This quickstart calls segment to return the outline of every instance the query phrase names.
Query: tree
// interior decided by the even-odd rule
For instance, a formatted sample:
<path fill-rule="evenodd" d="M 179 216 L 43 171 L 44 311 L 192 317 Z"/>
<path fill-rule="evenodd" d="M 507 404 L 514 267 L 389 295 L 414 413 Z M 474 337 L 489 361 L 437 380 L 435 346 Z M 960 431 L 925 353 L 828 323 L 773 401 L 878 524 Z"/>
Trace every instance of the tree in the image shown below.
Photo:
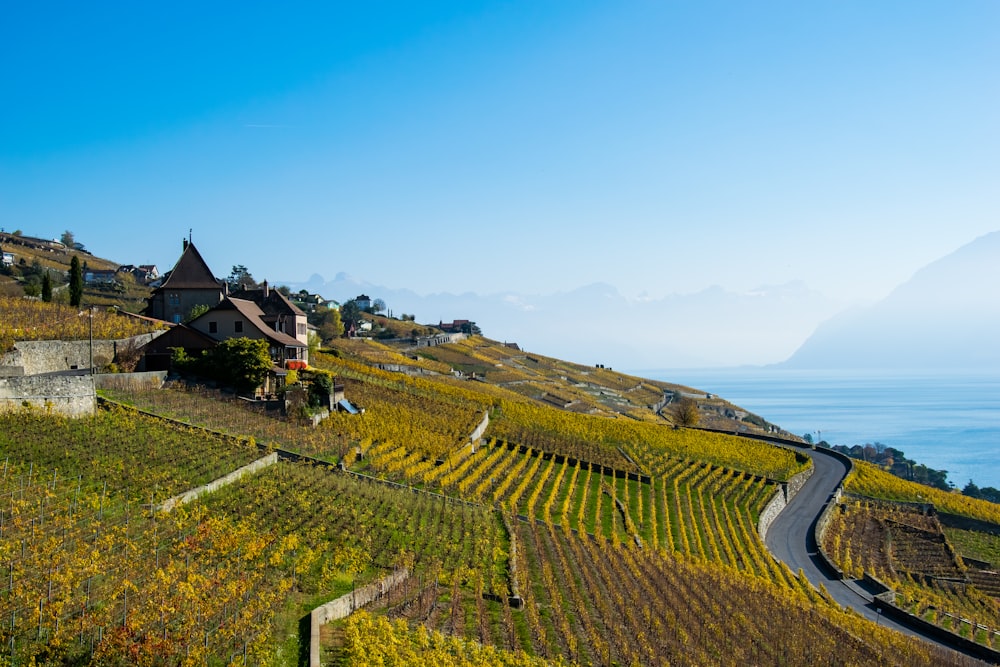
<path fill-rule="evenodd" d="M 207 312 L 212 308 L 206 304 L 195 304 L 188 313 L 184 320 L 185 324 L 186 323 L 190 322 Z"/>
<path fill-rule="evenodd" d="M 41 297 L 44 302 L 52 302 L 52 282 L 50 274 L 47 270 L 43 275 L 41 289 Z"/>
<path fill-rule="evenodd" d="M 75 242 L 75 236 L 72 231 L 67 230 L 63 232 L 60 238 L 61 243 L 70 249 L 74 248 Z"/>
<path fill-rule="evenodd" d="M 230 274 L 226 281 L 232 290 L 247 289 L 254 289 L 258 287 L 258 284 L 244 265 L 234 265 Z"/>
<path fill-rule="evenodd" d="M 355 301 L 349 301 L 342 305 L 339 312 L 341 321 L 346 329 L 347 328 L 356 327 L 360 321 L 361 317 L 361 310 Z"/>
<path fill-rule="evenodd" d="M 220 381 L 231 386 L 240 393 L 251 393 L 265 381 L 273 363 L 269 354 L 267 341 L 263 339 L 251 339 L 243 337 L 227 339 L 211 350 L 211 364 L 215 377 Z"/>
<path fill-rule="evenodd" d="M 79 256 L 74 255 L 71 260 L 69 284 L 70 302 L 70 306 L 79 307 L 82 302 L 84 283 L 82 270 Z"/>
<path fill-rule="evenodd" d="M 372 313 L 378 313 L 382 312 L 386 310 L 386 303 L 381 298 L 377 298 L 372 301 Z"/>
<path fill-rule="evenodd" d="M 693 427 L 697 426 L 700 420 L 700 414 L 697 402 L 689 397 L 683 397 L 675 404 L 673 412 L 676 424 L 687 427 Z"/>

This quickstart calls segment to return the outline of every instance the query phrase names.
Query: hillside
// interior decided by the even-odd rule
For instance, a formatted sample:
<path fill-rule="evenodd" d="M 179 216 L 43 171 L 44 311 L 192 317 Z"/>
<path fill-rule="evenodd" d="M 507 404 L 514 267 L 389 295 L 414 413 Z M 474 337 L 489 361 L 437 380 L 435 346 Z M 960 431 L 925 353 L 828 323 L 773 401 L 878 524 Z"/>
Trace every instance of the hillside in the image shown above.
<path fill-rule="evenodd" d="M 6 461 L 0 492 L 15 491 L 3 520 L 9 587 L 0 600 L 2 646 L 13 646 L 19 662 L 33 656 L 37 664 L 106 664 L 128 654 L 136 664 L 214 660 L 222 664 L 296 664 L 309 643 L 299 619 L 319 604 L 372 584 L 380 593 L 364 614 L 326 626 L 321 637 L 324 664 L 367 664 L 380 658 L 427 665 L 457 651 L 480 664 L 624 663 L 723 664 L 964 664 L 954 658 L 847 614 L 768 554 L 755 529 L 762 512 L 779 487 L 807 465 L 794 452 L 749 439 L 672 426 L 670 406 L 658 416 L 656 400 L 698 394 L 706 422 L 737 408 L 695 390 L 531 354 L 480 336 L 431 348 L 411 349 L 351 340 L 316 355 L 313 366 L 336 375 L 363 414 L 338 413 L 314 427 L 281 419 L 219 392 L 180 385 L 112 392 L 108 397 L 190 425 L 147 417 L 110 404 L 95 417 L 75 421 L 27 411 L 0 416 L 0 453 Z M 167 499 L 276 450 L 297 452 L 169 512 Z M 408 576 L 388 588 L 379 580 L 404 568 Z M 485 424 L 485 436 L 470 447 L 470 433 Z M 729 419 L 729 427 L 752 429 L 754 423 Z"/>
<path fill-rule="evenodd" d="M 85 270 L 114 271 L 120 267 L 122 263 L 96 256 L 87 251 L 68 248 L 60 242 L 0 232 L 0 248 L 13 255 L 13 266 L 4 266 L 0 274 L 0 296 L 24 296 L 27 292 L 37 296 L 42 273 L 48 271 L 53 281 L 53 302 L 69 303 L 66 289 L 72 258 L 78 256 Z M 128 276 L 117 276 L 114 284 L 85 284 L 83 304 L 95 306 L 115 306 L 136 314 L 144 308 L 150 289 Z"/>
<path fill-rule="evenodd" d="M 781 366 L 793 368 L 839 368 L 976 369 L 1000 367 L 1000 351 L 995 344 L 1000 332 L 1000 231 L 979 238 L 922 269 L 883 300 L 868 308 L 851 311 L 826 322 Z"/>

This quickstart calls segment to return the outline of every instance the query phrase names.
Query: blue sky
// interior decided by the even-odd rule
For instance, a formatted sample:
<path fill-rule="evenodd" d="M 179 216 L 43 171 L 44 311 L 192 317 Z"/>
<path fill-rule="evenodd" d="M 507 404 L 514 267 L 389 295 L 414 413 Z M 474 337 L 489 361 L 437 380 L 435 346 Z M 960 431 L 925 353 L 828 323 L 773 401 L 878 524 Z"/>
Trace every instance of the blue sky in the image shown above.
<path fill-rule="evenodd" d="M 1000 4 L 994 0 L 869 2 L 533 1 L 520 2 L 110 3 L 8 2 L 0 30 L 0 227 L 53 238 L 68 230 L 98 254 L 126 263 L 174 264 L 187 230 L 217 274 L 244 263 L 257 278 L 286 283 L 345 272 L 375 283 L 425 294 L 446 291 L 552 293 L 596 282 L 610 283 L 630 297 L 691 293 L 715 285 L 737 292 L 798 280 L 844 303 L 879 299 L 922 266 L 987 232 L 1000 229 L 1000 84 Z"/>

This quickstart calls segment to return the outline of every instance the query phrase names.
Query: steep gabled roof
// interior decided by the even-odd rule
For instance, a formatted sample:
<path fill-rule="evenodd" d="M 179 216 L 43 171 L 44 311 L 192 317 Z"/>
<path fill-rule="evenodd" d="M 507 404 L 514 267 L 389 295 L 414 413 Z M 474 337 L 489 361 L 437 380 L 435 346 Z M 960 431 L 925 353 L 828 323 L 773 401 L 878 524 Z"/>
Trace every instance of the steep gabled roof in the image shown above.
<path fill-rule="evenodd" d="M 180 257 L 167 278 L 158 289 L 221 289 L 220 283 L 213 275 L 209 267 L 196 248 L 193 243 L 187 243 Z"/>

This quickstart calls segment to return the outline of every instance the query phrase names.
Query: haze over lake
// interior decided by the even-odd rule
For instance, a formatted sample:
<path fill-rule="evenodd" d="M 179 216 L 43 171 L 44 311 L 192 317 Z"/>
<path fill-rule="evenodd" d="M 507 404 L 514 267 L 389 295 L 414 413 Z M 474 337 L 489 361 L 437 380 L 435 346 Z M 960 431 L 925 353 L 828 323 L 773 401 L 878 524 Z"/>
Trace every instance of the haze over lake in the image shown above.
<path fill-rule="evenodd" d="M 980 486 L 1000 487 L 1000 374 L 993 372 L 932 373 L 927 371 L 820 370 L 756 369 L 686 369 L 637 372 L 652 378 L 685 384 L 720 396 L 799 436 L 807 433 L 833 444 L 849 445 L 879 442 L 904 451 L 907 457 L 935 469 L 948 470 L 948 480 L 961 489 L 971 478 Z"/>

